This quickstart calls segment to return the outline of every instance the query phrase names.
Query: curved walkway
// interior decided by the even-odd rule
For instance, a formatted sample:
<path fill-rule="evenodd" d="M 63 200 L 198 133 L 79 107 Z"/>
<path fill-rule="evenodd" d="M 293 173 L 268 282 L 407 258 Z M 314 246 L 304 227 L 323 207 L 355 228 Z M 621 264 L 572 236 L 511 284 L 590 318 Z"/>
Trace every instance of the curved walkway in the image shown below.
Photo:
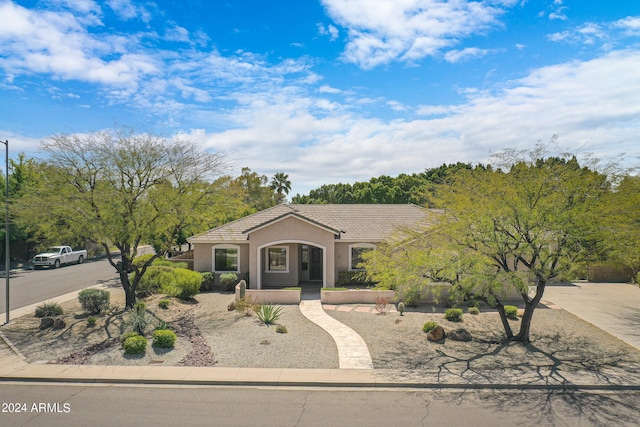
<path fill-rule="evenodd" d="M 352 329 L 328 315 L 323 309 L 320 300 L 302 300 L 299 307 L 302 314 L 312 322 L 316 324 L 329 333 L 336 343 L 338 351 L 340 369 L 373 369 L 373 363 L 367 346 L 363 339 Z"/>

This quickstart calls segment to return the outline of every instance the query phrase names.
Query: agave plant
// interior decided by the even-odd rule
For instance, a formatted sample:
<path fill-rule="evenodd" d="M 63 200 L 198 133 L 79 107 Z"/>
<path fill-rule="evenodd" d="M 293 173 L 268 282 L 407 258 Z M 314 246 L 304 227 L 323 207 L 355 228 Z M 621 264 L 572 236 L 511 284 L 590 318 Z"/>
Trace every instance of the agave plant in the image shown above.
<path fill-rule="evenodd" d="M 266 325 L 273 325 L 280 317 L 283 307 L 270 304 L 263 304 L 260 308 L 256 313 L 256 315 L 261 322 Z"/>

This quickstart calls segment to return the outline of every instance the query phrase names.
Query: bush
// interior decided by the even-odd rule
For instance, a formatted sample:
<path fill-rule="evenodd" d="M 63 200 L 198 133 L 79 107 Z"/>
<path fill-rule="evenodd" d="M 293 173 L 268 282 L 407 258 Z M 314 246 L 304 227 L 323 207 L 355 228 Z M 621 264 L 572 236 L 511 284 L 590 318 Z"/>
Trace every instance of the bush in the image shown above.
<path fill-rule="evenodd" d="M 163 329 L 165 330 L 155 330 L 153 333 L 153 341 L 152 345 L 163 348 L 173 348 L 177 337 L 175 332 L 171 330 Z"/>
<path fill-rule="evenodd" d="M 93 314 L 98 314 L 108 309 L 110 304 L 110 291 L 92 288 L 88 288 L 79 292 L 78 299 L 84 310 L 85 310 Z"/>
<path fill-rule="evenodd" d="M 476 315 L 480 313 L 480 311 L 478 307 L 472 306 L 473 307 L 469 307 L 467 311 L 468 311 L 469 314 Z"/>
<path fill-rule="evenodd" d="M 164 266 L 150 266 L 140 280 L 136 289 L 136 295 L 142 297 L 151 295 L 155 293 L 164 285 L 168 285 L 174 282 L 173 277 L 172 268 Z M 131 280 L 135 280 L 135 273 Z"/>
<path fill-rule="evenodd" d="M 132 336 L 126 339 L 123 346 L 125 354 L 141 354 L 146 351 L 147 343 L 147 339 L 142 336 L 138 335 L 136 336 Z"/>
<path fill-rule="evenodd" d="M 61 306 L 58 303 L 50 301 L 52 302 L 46 302 L 41 305 L 36 307 L 35 312 L 35 316 L 39 318 L 46 317 L 50 317 L 59 316 L 63 314 L 64 312 Z"/>
<path fill-rule="evenodd" d="M 429 321 L 425 323 L 422 328 L 423 332 L 427 333 L 434 329 L 434 328 L 438 326 L 437 322 L 433 321 Z"/>
<path fill-rule="evenodd" d="M 140 336 L 137 332 L 131 331 L 123 334 L 119 337 L 119 341 L 124 347 L 124 342 L 129 338 L 133 337 Z"/>
<path fill-rule="evenodd" d="M 97 319 L 93 316 L 89 316 L 87 319 L 87 324 L 92 327 L 96 325 L 97 321 Z"/>
<path fill-rule="evenodd" d="M 348 286 L 361 286 L 366 287 L 375 285 L 367 276 L 365 271 L 339 271 L 338 274 L 338 279 L 336 283 L 339 287 Z"/>
<path fill-rule="evenodd" d="M 285 325 L 279 324 L 276 327 L 276 332 L 279 333 L 287 333 L 288 331 Z"/>
<path fill-rule="evenodd" d="M 234 291 L 235 287 L 238 282 L 238 276 L 234 273 L 228 272 L 230 273 L 224 273 L 220 275 L 220 281 L 221 285 L 224 290 L 229 292 Z"/>
<path fill-rule="evenodd" d="M 415 288 L 409 288 L 404 290 L 402 294 L 402 298 L 404 302 L 405 306 L 413 307 L 417 307 L 420 300 L 422 296 L 420 289 L 413 287 Z"/>
<path fill-rule="evenodd" d="M 505 314 L 507 318 L 512 320 L 516 320 L 518 319 L 517 312 L 518 310 L 516 306 L 504 306 L 504 308 Z"/>
<path fill-rule="evenodd" d="M 194 271 L 182 268 L 175 268 L 173 272 L 175 280 L 180 291 L 180 292 L 177 296 L 182 299 L 189 299 L 198 294 L 203 280 L 202 275 Z"/>
<path fill-rule="evenodd" d="M 272 325 L 276 323 L 280 316 L 282 311 L 283 307 L 270 304 L 264 304 L 260 306 L 260 309 L 256 313 L 259 321 L 266 325 Z"/>
<path fill-rule="evenodd" d="M 132 264 L 139 268 L 140 268 L 156 254 L 144 254 L 146 255 L 141 255 L 137 257 L 133 260 Z"/>
<path fill-rule="evenodd" d="M 164 309 L 168 309 L 168 308 L 170 304 L 170 300 L 168 299 L 161 299 L 158 304 L 160 308 Z"/>
<path fill-rule="evenodd" d="M 202 277 L 201 292 L 208 292 L 213 290 L 215 281 L 215 274 L 211 272 L 201 272 Z"/>
<path fill-rule="evenodd" d="M 163 266 L 171 268 L 177 268 L 188 269 L 188 263 L 186 262 L 174 261 L 163 259 L 157 259 L 153 261 L 152 266 Z"/>
<path fill-rule="evenodd" d="M 461 321 L 463 313 L 462 309 L 458 308 L 450 308 L 445 311 L 445 318 L 450 321 L 457 322 Z"/>
<path fill-rule="evenodd" d="M 233 304 L 233 310 L 239 313 L 249 316 L 252 312 L 256 311 L 260 306 L 253 303 L 252 297 L 247 296 L 247 297 L 239 299 L 233 303 L 229 304 L 228 309 L 229 310 L 232 304 Z"/>

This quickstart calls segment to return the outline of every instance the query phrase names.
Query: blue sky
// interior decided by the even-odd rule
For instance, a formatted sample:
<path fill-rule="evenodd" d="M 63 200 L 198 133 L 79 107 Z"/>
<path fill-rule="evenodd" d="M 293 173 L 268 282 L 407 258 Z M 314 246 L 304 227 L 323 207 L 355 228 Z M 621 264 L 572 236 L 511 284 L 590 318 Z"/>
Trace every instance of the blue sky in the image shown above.
<path fill-rule="evenodd" d="M 219 150 L 229 156 L 233 176 L 246 166 L 262 174 L 289 173 L 295 195 L 323 184 L 367 180 L 372 176 L 419 172 L 449 162 L 487 162 L 491 155 L 506 148 L 527 149 L 556 135 L 564 150 L 610 158 L 625 152 L 628 164 L 637 164 L 640 148 L 640 1 L 550 0 L 320 0 L 148 1 L 114 0 L 66 0 L 0 1 L 0 112 L 0 140 L 9 139 L 12 153 L 38 154 L 39 141 L 55 133 L 82 133 L 124 125 L 196 142 L 204 149 Z"/>

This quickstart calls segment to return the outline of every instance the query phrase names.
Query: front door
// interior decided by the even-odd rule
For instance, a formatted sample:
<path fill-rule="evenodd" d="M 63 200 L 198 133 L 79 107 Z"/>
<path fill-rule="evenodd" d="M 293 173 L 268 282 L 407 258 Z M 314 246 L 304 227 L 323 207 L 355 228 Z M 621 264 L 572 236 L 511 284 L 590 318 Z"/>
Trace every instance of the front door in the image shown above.
<path fill-rule="evenodd" d="M 321 248 L 310 246 L 309 249 L 309 280 L 314 280 L 318 281 L 323 280 L 323 251 Z"/>

